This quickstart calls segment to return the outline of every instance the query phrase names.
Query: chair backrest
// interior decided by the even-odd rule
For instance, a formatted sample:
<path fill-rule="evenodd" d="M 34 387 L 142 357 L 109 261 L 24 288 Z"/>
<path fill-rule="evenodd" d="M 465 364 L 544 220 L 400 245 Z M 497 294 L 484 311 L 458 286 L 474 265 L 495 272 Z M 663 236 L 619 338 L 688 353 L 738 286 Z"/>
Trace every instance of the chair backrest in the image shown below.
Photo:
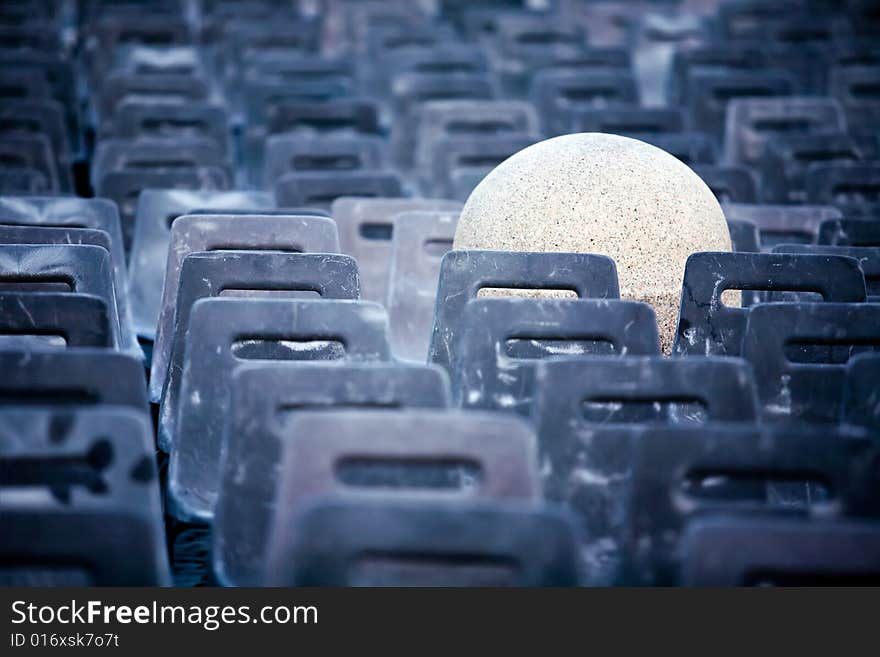
<path fill-rule="evenodd" d="M 170 586 L 162 511 L 149 417 L 142 413 L 114 406 L 75 407 L 67 405 L 0 410 L 0 468 L 3 493 L 0 503 L 0 521 L 5 529 L 0 551 L 3 585 L 51 586 L 74 586 L 108 585 L 127 586 Z"/>
<path fill-rule="evenodd" d="M 250 209 L 252 214 L 256 214 L 261 210 L 275 207 L 271 194 L 260 192 L 223 191 L 204 191 L 173 189 L 146 189 L 138 195 L 134 233 L 129 264 L 128 286 L 131 300 L 133 319 L 138 336 L 149 341 L 154 338 L 161 305 L 162 295 L 173 225 L 178 218 L 197 208 L 216 208 L 212 214 L 220 214 L 238 208 Z"/>
<path fill-rule="evenodd" d="M 450 369 L 454 399 L 464 407 L 511 411 L 527 415 L 535 392 L 535 368 L 542 359 L 560 357 L 590 358 L 599 355 L 634 356 L 659 355 L 659 336 L 654 311 L 648 304 L 629 301 L 589 299 L 509 299 L 475 299 L 467 303 L 458 327 L 461 331 L 460 350 Z"/>
<path fill-rule="evenodd" d="M 455 250 L 447 253 L 442 260 L 429 356 L 429 360 L 450 370 L 460 349 L 458 342 L 462 334 L 456 327 L 468 302 L 477 297 L 482 288 L 506 288 L 532 290 L 546 289 L 571 291 L 579 298 L 613 299 L 619 297 L 616 267 L 609 257 L 591 254 L 525 253 L 469 250 Z"/>
<path fill-rule="evenodd" d="M 215 297 L 200 299 L 192 308 L 184 347 L 182 376 L 175 377 L 173 368 L 162 402 L 159 428 L 164 444 L 172 446 L 169 477 L 174 480 L 179 466 L 188 459 L 199 465 L 200 478 L 213 483 L 212 489 L 188 478 L 180 481 L 181 487 L 172 489 L 172 512 L 183 518 L 210 519 L 219 478 L 223 431 L 232 372 L 244 360 L 310 360 L 389 361 L 391 357 L 387 334 L 387 316 L 383 308 L 373 303 L 345 300 L 305 301 L 301 300 Z"/>
<path fill-rule="evenodd" d="M 686 263 L 678 324 L 673 350 L 676 355 L 707 355 L 740 356 L 750 305 L 763 299 L 756 291 L 783 292 L 800 291 L 820 293 L 825 302 L 859 302 L 865 300 L 865 281 L 857 262 L 850 258 L 830 256 L 820 257 L 734 252 L 705 252 L 690 255 Z M 730 306 L 724 303 L 721 295 L 727 290 L 744 290 L 744 307 Z"/>
<path fill-rule="evenodd" d="M 336 361 L 328 363 L 269 363 L 247 365 L 240 368 L 232 377 L 231 410 L 224 437 L 224 453 L 214 521 L 214 567 L 218 578 L 225 583 L 254 584 L 261 582 L 265 573 L 265 553 L 281 472 L 275 467 L 281 460 L 288 442 L 302 437 L 291 425 L 301 413 L 316 410 L 329 414 L 336 409 L 356 409 L 373 412 L 385 409 L 446 408 L 450 403 L 448 376 L 437 366 L 401 366 L 389 363 L 357 363 Z"/>
<path fill-rule="evenodd" d="M 749 310 L 742 350 L 742 356 L 752 364 L 765 419 L 783 422 L 837 422 L 839 418 L 846 374 L 845 361 L 855 352 L 880 350 L 880 303 L 772 303 L 757 305 Z"/>
<path fill-rule="evenodd" d="M 275 538 L 268 550 L 269 575 L 265 584 L 272 586 L 303 585 L 352 585 L 411 586 L 440 585 L 575 586 L 580 582 L 572 524 L 568 516 L 528 506 L 487 503 L 480 504 L 398 503 L 350 500 L 319 503 L 300 517 L 294 544 L 283 535 Z M 376 556 L 375 560 L 358 558 L 364 554 Z"/>

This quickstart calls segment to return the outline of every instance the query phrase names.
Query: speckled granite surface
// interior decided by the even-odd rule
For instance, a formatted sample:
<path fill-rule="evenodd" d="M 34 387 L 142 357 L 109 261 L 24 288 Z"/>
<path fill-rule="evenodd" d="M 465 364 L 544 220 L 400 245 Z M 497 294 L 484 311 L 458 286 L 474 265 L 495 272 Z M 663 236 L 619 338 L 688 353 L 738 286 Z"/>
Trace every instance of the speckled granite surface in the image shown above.
<path fill-rule="evenodd" d="M 723 211 L 712 192 L 689 167 L 668 153 L 638 140 L 598 133 L 584 133 L 556 137 L 526 148 L 499 165 L 471 194 L 461 214 L 453 248 L 551 252 L 590 252 L 608 255 L 616 261 L 622 298 L 650 302 L 656 311 L 664 353 L 669 353 L 675 331 L 684 265 L 689 254 L 698 251 L 728 251 L 732 247 Z"/>

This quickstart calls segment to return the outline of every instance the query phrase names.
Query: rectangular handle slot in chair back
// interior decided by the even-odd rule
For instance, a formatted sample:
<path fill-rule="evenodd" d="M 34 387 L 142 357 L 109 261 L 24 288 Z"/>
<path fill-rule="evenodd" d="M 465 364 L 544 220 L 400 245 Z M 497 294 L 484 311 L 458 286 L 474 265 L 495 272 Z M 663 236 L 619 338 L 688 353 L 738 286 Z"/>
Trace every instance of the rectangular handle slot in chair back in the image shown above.
<path fill-rule="evenodd" d="M 160 435 L 172 447 L 169 474 L 172 483 L 172 512 L 184 519 L 211 519 L 219 479 L 226 413 L 230 398 L 230 383 L 235 369 L 247 361 L 237 358 L 233 352 L 234 344 L 242 339 L 278 342 L 332 341 L 344 344 L 346 361 L 363 362 L 390 361 L 391 357 L 387 334 L 387 317 L 383 308 L 368 302 L 330 299 L 317 302 L 296 300 L 212 297 L 198 300 L 193 306 L 184 344 L 181 373 L 177 376 L 172 368 L 160 412 Z M 311 360 L 313 353 L 279 345 L 273 355 L 283 355 L 285 360 Z M 338 356 L 332 351 L 326 355 Z"/>
<path fill-rule="evenodd" d="M 628 509 L 627 549 L 629 564 L 628 576 L 646 583 L 660 584 L 675 582 L 679 564 L 676 557 L 678 542 L 688 519 L 694 516 L 723 511 L 764 515 L 870 513 L 870 501 L 864 509 L 864 501 L 876 476 L 876 447 L 865 433 L 845 429 L 833 431 L 804 428 L 790 431 L 727 427 L 720 425 L 712 428 L 660 428 L 647 430 L 636 443 L 632 496 Z M 800 486 L 797 494 L 788 499 L 780 499 L 774 495 L 782 483 Z M 700 484 L 710 486 L 713 491 L 699 490 Z M 821 483 L 818 489 L 807 485 Z"/>
<path fill-rule="evenodd" d="M 460 351 L 459 341 L 462 335 L 455 326 L 460 320 L 466 304 L 484 288 L 497 288 L 573 290 L 579 298 L 619 299 L 616 267 L 613 260 L 605 256 L 590 254 L 526 253 L 491 251 L 453 251 L 445 255 L 441 264 L 433 329 L 428 360 L 450 370 Z"/>
<path fill-rule="evenodd" d="M 630 356 L 556 359 L 544 361 L 537 365 L 534 401 L 530 414 L 538 435 L 545 498 L 568 507 L 581 522 L 579 540 L 589 568 L 586 574 L 589 583 L 609 585 L 615 581 L 622 557 L 626 512 L 632 481 L 632 464 L 636 442 L 647 428 L 667 425 L 711 427 L 720 423 L 754 426 L 760 415 L 750 366 L 738 359 L 712 357 L 672 359 L 656 356 Z M 611 399 L 614 403 L 594 403 Z"/>
<path fill-rule="evenodd" d="M 742 356 L 752 364 L 765 420 L 783 422 L 837 422 L 840 416 L 845 374 L 845 359 L 856 352 L 880 350 L 880 304 L 866 303 L 782 303 L 778 304 L 759 304 L 749 310 L 742 350 Z M 793 344 L 807 347 L 798 359 L 805 362 L 792 362 L 789 358 Z"/>
<path fill-rule="evenodd" d="M 101 406 L 86 408 L 3 409 L 0 413 L 0 470 L 3 490 L 0 517 L 7 531 L 0 549 L 3 578 L 18 584 L 54 584 L 154 586 L 169 584 L 163 517 L 153 453 L 150 424 L 147 415 L 118 407 Z"/>
<path fill-rule="evenodd" d="M 362 412 L 412 408 L 447 408 L 450 402 L 448 376 L 437 366 L 401 366 L 389 363 L 356 363 L 337 361 L 333 363 L 286 363 L 251 365 L 239 369 L 232 380 L 231 414 L 224 437 L 225 453 L 219 479 L 216 483 L 202 482 L 203 486 L 217 489 L 215 520 L 215 569 L 221 581 L 243 585 L 261 582 L 263 558 L 281 473 L 276 466 L 282 459 L 286 444 L 302 437 L 291 428 L 302 411 L 358 410 Z M 192 469 L 188 484 L 197 485 L 196 470 Z M 172 479 L 172 492 L 177 487 Z"/>
<path fill-rule="evenodd" d="M 722 295 L 726 290 L 742 290 L 751 292 L 742 296 L 748 307 L 760 299 L 754 291 L 797 291 L 818 292 L 826 302 L 859 302 L 865 300 L 864 276 L 855 260 L 837 257 L 781 257 L 775 254 L 743 253 L 692 253 L 685 266 L 679 319 L 672 353 L 683 356 L 702 355 L 739 356 L 749 309 L 729 306 L 723 302 Z"/>
<path fill-rule="evenodd" d="M 359 295 L 359 281 L 356 263 L 351 257 L 333 254 L 314 254 L 259 251 L 196 251 L 183 258 L 178 276 L 178 286 L 165 301 L 154 344 L 150 384 L 151 399 L 159 400 L 168 381 L 170 367 L 180 368 L 185 337 L 192 307 L 199 299 L 217 296 L 241 298 L 272 298 L 296 298 L 292 292 L 312 292 L 319 299 L 357 299 Z"/>
<path fill-rule="evenodd" d="M 645 303 L 603 299 L 558 300 L 554 299 L 496 299 L 472 299 L 465 307 L 457 328 L 462 333 L 458 345 L 460 352 L 450 367 L 454 398 L 464 407 L 514 411 L 527 416 L 535 390 L 535 368 L 542 358 L 569 357 L 588 358 L 613 354 L 621 357 L 659 355 L 659 340 L 656 319 L 652 308 Z"/>

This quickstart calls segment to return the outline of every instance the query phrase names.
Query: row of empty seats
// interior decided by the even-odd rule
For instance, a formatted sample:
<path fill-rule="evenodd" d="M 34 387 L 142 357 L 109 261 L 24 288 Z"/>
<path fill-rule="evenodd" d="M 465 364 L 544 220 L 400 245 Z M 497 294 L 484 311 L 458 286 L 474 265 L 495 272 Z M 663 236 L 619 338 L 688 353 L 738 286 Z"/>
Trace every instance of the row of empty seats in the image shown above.
<path fill-rule="evenodd" d="M 37 585 L 731 585 L 877 582 L 880 575 L 880 186 L 878 14 L 869 1 L 590 2 L 438 1 L 431 6 L 377 0 L 312 2 L 17 0 L 0 9 L 0 392 L 0 582 Z M 578 131 L 614 132 L 653 143 L 690 164 L 723 203 L 734 251 L 692 254 L 687 262 L 672 355 L 663 355 L 653 308 L 621 297 L 615 261 L 600 254 L 502 252 L 452 249 L 461 203 L 497 163 L 541 139 Z"/>

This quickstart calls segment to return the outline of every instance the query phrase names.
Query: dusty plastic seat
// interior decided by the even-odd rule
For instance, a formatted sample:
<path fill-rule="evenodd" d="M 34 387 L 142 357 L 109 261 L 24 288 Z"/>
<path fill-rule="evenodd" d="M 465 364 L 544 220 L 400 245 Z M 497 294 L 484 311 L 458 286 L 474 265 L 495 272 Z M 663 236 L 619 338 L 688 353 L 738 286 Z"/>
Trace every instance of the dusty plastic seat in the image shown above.
<path fill-rule="evenodd" d="M 433 101 L 424 104 L 419 113 L 415 138 L 415 166 L 421 172 L 429 170 L 434 158 L 435 144 L 440 140 L 458 137 L 477 140 L 487 137 L 505 136 L 509 137 L 526 136 L 537 138 L 539 134 L 538 118 L 533 107 L 528 102 L 507 100 L 476 101 Z"/>
<path fill-rule="evenodd" d="M 35 286 L 59 284 L 55 291 L 87 294 L 100 298 L 106 306 L 112 334 L 111 348 L 118 349 L 130 344 L 129 335 L 123 333 L 123 327 L 129 328 L 120 321 L 116 298 L 112 265 L 109 252 L 102 247 L 90 245 L 53 244 L 39 245 L 5 244 L 0 246 L 0 278 L 8 289 L 27 291 Z"/>
<path fill-rule="evenodd" d="M 276 107 L 291 102 L 322 102 L 354 97 L 357 90 L 352 80 L 342 78 L 320 79 L 304 82 L 288 82 L 280 83 L 276 80 L 259 78 L 254 80 L 244 80 L 242 92 L 244 121 L 250 127 L 265 126 Z"/>
<path fill-rule="evenodd" d="M 865 300 L 865 277 L 853 258 L 827 257 L 788 257 L 772 254 L 738 253 L 696 253 L 688 258 L 684 275 L 679 317 L 673 353 L 677 355 L 701 355 L 740 356 L 750 306 L 767 298 L 759 292 L 807 291 L 819 293 L 827 302 L 860 302 Z M 724 290 L 745 290 L 743 307 L 729 306 L 722 301 Z"/>
<path fill-rule="evenodd" d="M 170 584 L 160 495 L 148 416 L 118 407 L 72 408 L 67 405 L 59 407 L 0 410 L 0 461 L 7 493 L 0 505 L 0 520 L 8 531 L 0 548 L 4 585 L 52 586 L 165 586 Z M 16 496 L 13 491 L 26 488 L 43 495 Z"/>
<path fill-rule="evenodd" d="M 97 187 L 106 175 L 112 172 L 129 170 L 145 172 L 163 172 L 203 167 L 214 167 L 225 170 L 226 174 L 231 177 L 232 171 L 218 143 L 207 137 L 175 137 L 132 139 L 111 138 L 99 140 L 92 162 L 92 184 Z"/>
<path fill-rule="evenodd" d="M 389 314 L 389 326 L 392 349 L 397 359 L 423 363 L 427 361 L 433 321 L 433 315 L 440 272 L 441 259 L 452 247 L 458 214 L 454 212 L 419 212 L 402 212 L 394 216 L 389 274 L 388 298 L 386 304 Z"/>
<path fill-rule="evenodd" d="M 868 247 L 880 247 L 880 222 L 844 219 L 829 219 L 820 224 L 817 243 L 822 245 Z"/>
<path fill-rule="evenodd" d="M 104 299 L 93 295 L 77 293 L 5 291 L 6 284 L 0 284 L 0 348 L 25 351 L 61 348 L 98 347 L 114 349 L 115 343 L 110 312 Z"/>
<path fill-rule="evenodd" d="M 725 160 L 728 164 L 756 166 L 760 163 L 768 140 L 775 135 L 808 134 L 845 132 L 846 122 L 841 106 L 834 98 L 826 97 L 789 96 L 781 98 L 735 98 L 729 101 L 727 108 L 724 140 Z"/>
<path fill-rule="evenodd" d="M 274 186 L 276 199 L 279 205 L 294 206 L 312 206 L 328 210 L 336 199 L 349 196 L 372 198 L 402 197 L 406 195 L 401 178 L 396 173 L 377 171 L 351 171 L 331 172 L 302 172 L 288 173 L 277 179 Z"/>
<path fill-rule="evenodd" d="M 338 239 L 334 223 L 329 218 L 312 216 L 258 215 L 189 215 L 176 219 L 172 227 L 168 262 L 164 277 L 164 286 L 158 310 L 157 332 L 161 332 L 166 339 L 172 333 L 175 308 L 175 299 L 179 289 L 181 272 L 185 258 L 191 253 L 218 251 L 284 251 L 296 253 L 334 253 L 338 251 Z M 158 402 L 164 375 L 160 372 L 151 387 L 151 398 Z"/>
<path fill-rule="evenodd" d="M 404 170 L 414 165 L 413 157 L 420 113 L 426 103 L 441 101 L 470 100 L 490 100 L 497 95 L 496 83 L 493 76 L 486 73 L 447 73 L 443 74 L 403 73 L 393 79 L 391 89 L 391 104 L 394 115 L 394 127 L 391 137 L 392 152 L 395 160 Z"/>
<path fill-rule="evenodd" d="M 604 132 L 639 138 L 643 135 L 681 132 L 684 128 L 684 116 L 682 110 L 675 108 L 649 108 L 634 106 L 610 109 L 604 108 L 583 108 L 572 111 L 572 132 Z"/>
<path fill-rule="evenodd" d="M 300 517 L 297 534 L 299 540 L 292 544 L 285 535 L 277 537 L 268 549 L 269 576 L 265 584 L 272 586 L 434 586 L 443 585 L 476 586 L 574 586 L 580 583 L 572 524 L 567 515 L 529 505 L 468 502 L 405 503 L 365 500 L 318 503 Z M 365 562 L 358 555 L 377 555 L 376 563 Z M 413 554 L 418 562 L 412 565 Z"/>
<path fill-rule="evenodd" d="M 613 260 L 604 256 L 588 254 L 524 253 L 497 251 L 455 250 L 447 253 L 442 260 L 434 313 L 434 322 L 429 351 L 429 361 L 440 365 L 449 370 L 457 366 L 456 359 L 460 355 L 462 334 L 459 323 L 467 303 L 476 298 L 483 288 L 503 288 L 513 290 L 567 290 L 579 298 L 619 299 L 616 269 Z"/>
<path fill-rule="evenodd" d="M 798 518 L 765 518 L 712 517 L 704 519 L 696 519 L 689 524 L 682 538 L 683 559 L 680 584 L 691 587 L 780 586 L 874 585 L 880 578 L 876 555 L 880 549 L 880 533 L 875 522 L 851 520 L 829 520 Z"/>
<path fill-rule="evenodd" d="M 807 171 L 805 184 L 807 192 L 806 198 L 809 203 L 821 203 L 835 206 L 848 217 L 876 217 L 880 211 L 880 163 L 871 161 L 831 164 L 816 164 Z"/>
<path fill-rule="evenodd" d="M 129 355 L 103 348 L 82 347 L 75 349 L 12 351 L 0 351 L 0 366 L 9 375 L 0 380 L 0 401 L 5 406 L 14 406 L 27 399 L 30 403 L 84 405 L 123 406 L 147 415 L 148 407 L 143 366 L 140 360 Z"/>
<path fill-rule="evenodd" d="M 877 350 L 880 345 L 880 303 L 779 303 L 775 304 L 759 304 L 750 309 L 741 353 L 753 366 L 765 420 L 769 422 L 792 423 L 798 422 L 833 423 L 839 422 L 846 370 L 845 362 L 852 354 Z"/>
<path fill-rule="evenodd" d="M 849 126 L 853 128 L 870 127 L 875 124 L 880 113 L 880 102 L 872 85 L 875 84 L 880 66 L 880 62 L 876 62 L 872 65 L 867 65 L 840 67 L 832 69 L 829 76 L 829 88 L 831 95 L 837 98 L 843 106 Z"/>
<path fill-rule="evenodd" d="M 428 195 L 439 198 L 450 198 L 464 202 L 475 184 L 468 186 L 465 180 L 470 179 L 477 183 L 498 165 L 519 151 L 535 143 L 536 138 L 526 135 L 491 135 L 463 136 L 448 136 L 437 139 L 431 146 L 429 164 L 420 170 L 423 187 Z"/>
<path fill-rule="evenodd" d="M 0 224 L 0 244 L 90 245 L 104 249 L 109 254 L 114 274 L 114 294 L 119 318 L 121 342 L 118 347 L 138 356 L 142 356 L 131 322 L 128 303 L 124 261 L 117 261 L 118 253 L 107 231 L 90 228 L 73 228 L 57 226 L 25 225 L 11 225 L 7 226 Z"/>
<path fill-rule="evenodd" d="M 827 220 L 838 219 L 842 217 L 841 211 L 831 206 L 819 205 L 777 205 L 726 203 L 723 207 L 726 218 L 730 221 L 749 221 L 757 225 L 761 239 L 760 244 L 762 249 L 769 250 L 777 244 L 792 243 L 815 243 L 821 223 Z"/>
<path fill-rule="evenodd" d="M 867 300 L 874 302 L 880 301 L 880 246 L 788 245 L 782 245 L 774 246 L 774 253 L 789 253 L 812 254 L 828 256 L 840 256 L 853 258 L 858 261 L 860 267 L 865 277 Z"/>
<path fill-rule="evenodd" d="M 105 199 L 92 199 L 32 196 L 28 197 L 0 196 L 0 225 L 45 227 L 46 228 L 98 230 L 106 234 L 109 240 L 109 253 L 113 264 L 116 298 L 121 321 L 128 329 L 129 338 L 123 347 L 134 354 L 142 355 L 136 337 L 132 316 L 131 303 L 128 298 L 125 273 L 125 258 L 118 212 L 113 203 Z M 53 238 L 47 235 L 47 241 L 51 242 Z M 56 231 L 50 231 L 51 235 L 56 235 Z"/>
<path fill-rule="evenodd" d="M 404 42 L 413 35 L 404 34 L 390 37 L 392 43 L 397 42 L 403 44 L 383 53 L 375 55 L 378 65 L 368 74 L 367 85 L 376 95 L 383 96 L 390 92 L 390 83 L 396 76 L 407 73 L 424 74 L 437 74 L 462 73 L 476 74 L 488 72 L 489 68 L 487 56 L 484 48 L 480 45 L 468 44 L 452 40 L 439 40 L 435 43 L 428 45 L 421 43 L 417 45 L 409 45 Z M 432 37 L 436 38 L 436 27 L 435 32 Z"/>
<path fill-rule="evenodd" d="M 536 72 L 531 82 L 530 99 L 537 108 L 542 121 L 544 133 L 550 137 L 569 133 L 573 114 L 583 107 L 617 105 L 627 105 L 638 102 L 638 92 L 632 75 L 625 72 L 586 71 L 582 72 L 561 71 L 550 69 Z"/>
<path fill-rule="evenodd" d="M 331 132 L 350 132 L 355 134 L 380 135 L 382 131 L 377 101 L 366 98 L 357 97 L 353 98 L 342 98 L 325 101 L 293 100 L 286 100 L 270 107 L 267 112 L 266 127 L 268 134 L 278 134 L 286 132 L 293 132 L 311 134 Z"/>
<path fill-rule="evenodd" d="M 170 189 L 146 189 L 139 194 L 135 216 L 135 229 L 130 258 L 128 282 L 135 328 L 139 337 L 145 340 L 153 340 L 161 306 L 161 297 L 173 225 L 178 218 L 197 208 L 208 210 L 213 214 L 240 209 L 249 210 L 251 214 L 274 208 L 274 201 L 270 194 L 258 192 L 222 191 L 201 191 Z"/>
<path fill-rule="evenodd" d="M 562 356 L 584 358 L 606 355 L 630 356 L 659 355 L 660 347 L 656 321 L 652 308 L 641 302 L 601 299 L 473 299 L 466 304 L 456 329 L 459 334 L 449 367 L 455 401 L 465 408 L 500 410 L 528 415 L 535 391 L 535 368 L 542 359 Z"/>
<path fill-rule="evenodd" d="M 358 501 L 366 496 L 389 501 L 440 502 L 464 495 L 473 500 L 537 501 L 540 497 L 535 436 L 527 424 L 486 414 L 464 413 L 411 408 L 406 410 L 352 410 L 300 413 L 286 428 L 296 439 L 282 442 L 282 468 L 268 542 L 282 535 L 286 541 L 297 542 L 297 513 L 320 497 L 331 496 L 337 499 Z M 420 439 L 417 443 L 411 439 L 413 431 L 419 431 Z"/>
<path fill-rule="evenodd" d="M 711 165 L 718 160 L 717 149 L 714 139 L 706 133 L 694 131 L 686 131 L 679 133 L 656 133 L 640 135 L 639 139 L 655 146 L 671 154 L 689 166 L 693 167 L 699 165 Z"/>
<path fill-rule="evenodd" d="M 209 166 L 208 167 L 184 168 L 176 170 L 147 170 L 143 171 L 133 170 L 112 171 L 103 175 L 97 186 L 97 191 L 99 195 L 108 197 L 116 203 L 119 209 L 124 246 L 127 254 L 131 250 L 135 232 L 136 207 L 140 193 L 146 189 L 173 189 L 215 191 L 223 190 L 231 187 L 231 181 L 225 168 Z"/>
<path fill-rule="evenodd" d="M 325 171 L 333 172 L 380 169 L 387 164 L 388 155 L 385 142 L 378 137 L 370 136 L 358 136 L 342 137 L 326 136 L 318 138 L 287 134 L 269 136 L 265 148 L 265 172 L 263 176 L 263 184 L 269 188 L 284 174 L 292 172 Z"/>
<path fill-rule="evenodd" d="M 332 203 L 331 213 L 338 227 L 341 252 L 352 256 L 358 260 L 362 299 L 385 304 L 388 298 L 389 281 L 394 235 L 394 216 L 408 212 L 441 212 L 458 213 L 462 204 L 451 200 L 406 198 L 340 198 Z"/>
<path fill-rule="evenodd" d="M 754 222 L 745 220 L 728 220 L 728 227 L 730 232 L 732 247 L 735 252 L 761 252 L 760 235 L 757 226 Z"/>
<path fill-rule="evenodd" d="M 164 443 L 171 446 L 170 477 L 174 482 L 171 513 L 184 520 L 207 521 L 212 516 L 217 487 L 209 488 L 189 478 L 177 480 L 177 470 L 185 460 L 199 465 L 200 481 L 219 482 L 222 439 L 229 399 L 229 382 L 236 366 L 247 360 L 322 360 L 391 361 L 390 349 L 387 339 L 387 316 L 380 306 L 368 302 L 341 300 L 308 301 L 288 299 L 224 298 L 201 298 L 192 308 L 185 344 L 181 374 L 173 367 L 163 396 L 160 414 L 160 435 Z"/>
<path fill-rule="evenodd" d="M 48 137 L 43 134 L 29 134 L 25 135 L 8 135 L 0 137 L 0 157 L 4 163 L 3 168 L 6 173 L 4 185 L 4 193 L 59 194 L 61 190 L 55 158 Z"/>
<path fill-rule="evenodd" d="M 51 146 L 51 151 L 57 166 L 58 186 L 60 193 L 71 193 L 73 189 L 71 174 L 71 154 L 63 107 L 56 100 L 17 100 L 19 101 L 4 102 L 0 108 L 0 132 L 3 136 L 24 135 L 44 135 Z"/>
<path fill-rule="evenodd" d="M 688 106 L 691 101 L 690 80 L 691 76 L 697 73 L 730 72 L 755 70 L 764 65 L 764 56 L 754 44 L 726 43 L 722 44 L 705 44 L 675 52 L 672 59 L 672 69 L 670 79 L 669 100 L 672 105 Z"/>
<path fill-rule="evenodd" d="M 646 431 L 635 444 L 632 497 L 628 510 L 626 544 L 628 566 L 623 581 L 653 585 L 673 584 L 677 581 L 681 566 L 679 542 L 689 519 L 735 513 L 739 517 L 773 518 L 777 522 L 793 515 L 819 515 L 870 514 L 876 504 L 870 483 L 873 473 L 865 466 L 876 456 L 876 448 L 866 434 L 854 430 L 801 428 L 788 430 L 748 429 L 720 425 L 712 427 L 684 428 L 653 428 Z M 777 482 L 793 485 L 797 493 L 793 499 L 773 497 Z M 825 486 L 825 492 L 809 494 L 806 489 L 811 484 Z M 680 503 L 682 495 L 688 503 Z"/>
<path fill-rule="evenodd" d="M 359 299 L 359 287 L 356 261 L 347 256 L 323 253 L 289 253 L 250 251 L 192 252 L 181 261 L 179 273 L 179 283 L 177 289 L 166 289 L 167 296 L 163 301 L 163 312 L 154 344 L 150 380 L 151 400 L 159 401 L 168 378 L 169 368 L 182 368 L 185 338 L 193 305 L 200 299 L 233 295 L 238 298 L 255 298 L 276 295 L 288 298 L 312 298 L 311 293 L 321 298 L 340 299 Z"/>
<path fill-rule="evenodd" d="M 193 137 L 210 140 L 217 144 L 224 155 L 229 151 L 229 119 L 225 108 L 219 105 L 204 103 L 175 104 L 171 103 L 153 103 L 129 100 L 124 102 L 119 106 L 113 128 L 113 137 L 125 139 L 164 139 L 176 137 Z"/>
<path fill-rule="evenodd" d="M 689 77 L 688 107 L 693 127 L 719 138 L 723 137 L 725 129 L 727 103 L 737 98 L 744 98 L 774 96 L 787 96 L 797 92 L 797 85 L 793 75 L 781 69 L 771 68 L 762 68 L 758 70 L 709 72 L 696 71 Z"/>
<path fill-rule="evenodd" d="M 588 584 L 607 585 L 616 582 L 623 555 L 623 537 L 632 473 L 632 450 L 644 429 L 657 425 L 710 426 L 714 423 L 756 423 L 759 407 L 749 366 L 741 360 L 713 358 L 687 359 L 629 357 L 559 358 L 541 361 L 537 366 L 535 393 L 530 415 L 538 434 L 544 495 L 552 503 L 563 504 L 581 520 L 579 539 Z"/>
<path fill-rule="evenodd" d="M 117 108 L 127 97 L 153 97 L 164 100 L 170 100 L 181 103 L 194 102 L 203 102 L 209 97 L 208 81 L 201 77 L 184 73 L 180 74 L 171 73 L 157 74 L 151 73 L 131 74 L 123 72 L 109 72 L 103 80 L 93 99 L 98 118 L 101 123 L 112 119 Z"/>
<path fill-rule="evenodd" d="M 242 585 L 261 581 L 265 574 L 264 557 L 279 480 L 285 473 L 264 467 L 282 458 L 287 440 L 292 435 L 302 437 L 294 428 L 295 418 L 312 408 L 328 415 L 335 410 L 355 409 L 369 413 L 385 409 L 442 409 L 450 404 L 448 377 L 439 368 L 424 366 L 401 366 L 391 363 L 337 362 L 251 364 L 240 368 L 232 378 L 232 410 L 225 432 L 226 452 L 218 485 L 214 526 L 215 534 L 214 568 L 220 581 Z M 282 422 L 276 420 L 281 413 Z"/>
<path fill-rule="evenodd" d="M 713 192 L 721 203 L 755 203 L 758 199 L 757 186 L 753 172 L 748 167 L 738 166 L 696 165 L 692 168 Z"/>
<path fill-rule="evenodd" d="M 805 176 L 810 166 L 816 162 L 851 162 L 863 159 L 862 151 L 855 139 L 844 133 L 823 135 L 789 135 L 773 137 L 767 141 L 761 161 L 762 197 L 767 203 L 801 203 L 806 201 Z"/>

